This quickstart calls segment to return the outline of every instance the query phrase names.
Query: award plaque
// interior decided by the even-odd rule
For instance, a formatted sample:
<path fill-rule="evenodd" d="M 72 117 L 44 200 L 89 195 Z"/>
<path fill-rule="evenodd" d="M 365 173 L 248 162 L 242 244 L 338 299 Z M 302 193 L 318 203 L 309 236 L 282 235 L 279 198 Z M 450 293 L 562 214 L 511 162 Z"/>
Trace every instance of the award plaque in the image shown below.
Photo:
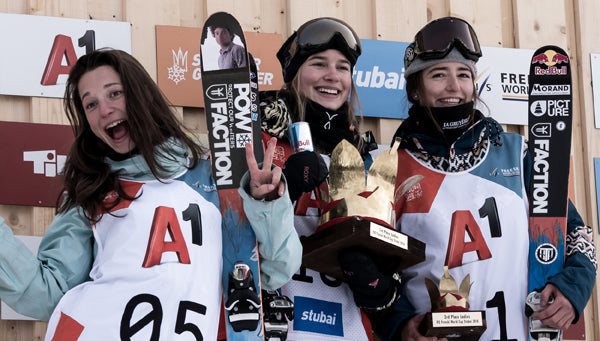
<path fill-rule="evenodd" d="M 338 260 L 338 254 L 340 250 L 350 248 L 358 248 L 366 251 L 373 256 L 376 263 L 381 264 L 387 263 L 386 268 L 390 268 L 393 272 L 401 270 L 425 260 L 425 243 L 385 226 L 380 225 L 372 221 L 358 217 L 351 217 L 318 232 L 306 238 L 301 239 L 303 246 L 303 255 L 302 264 L 306 267 L 340 280 L 344 279 Z"/>
<path fill-rule="evenodd" d="M 329 172 L 329 201 L 320 218 L 320 224 L 315 233 L 301 239 L 303 246 L 303 266 L 338 279 L 343 280 L 343 275 L 338 260 L 339 251 L 350 248 L 359 249 L 368 252 L 377 264 L 388 273 L 396 272 L 425 260 L 425 244 L 394 229 L 395 223 L 394 203 L 396 198 L 403 195 L 421 180 L 424 176 L 416 175 L 408 179 L 396 189 L 397 161 L 397 153 L 398 143 L 378 156 L 370 167 L 365 182 L 365 167 L 361 156 L 357 149 L 346 140 L 342 140 L 332 151 Z"/>
<path fill-rule="evenodd" d="M 448 267 L 444 266 L 444 274 L 439 283 L 439 289 L 433 281 L 428 278 L 425 279 L 425 283 L 430 296 L 432 311 L 427 313 L 419 326 L 419 330 L 422 335 L 427 336 L 445 337 L 449 339 L 456 339 L 470 341 L 477 341 L 486 329 L 485 311 L 469 311 L 468 299 L 470 288 L 470 275 L 465 276 L 458 289 L 455 279 L 449 274 Z"/>

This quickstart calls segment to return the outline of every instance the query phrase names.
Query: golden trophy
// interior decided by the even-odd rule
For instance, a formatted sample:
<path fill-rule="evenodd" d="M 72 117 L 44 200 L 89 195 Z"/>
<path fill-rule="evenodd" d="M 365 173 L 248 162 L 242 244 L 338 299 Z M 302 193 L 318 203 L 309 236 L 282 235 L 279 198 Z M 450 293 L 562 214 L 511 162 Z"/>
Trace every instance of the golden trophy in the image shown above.
<path fill-rule="evenodd" d="M 470 289 L 470 274 L 464 277 L 459 288 L 454 278 L 449 273 L 448 267 L 444 265 L 444 275 L 440 278 L 439 287 L 430 278 L 425 278 L 425 282 L 431 301 L 431 311 L 426 314 L 418 329 L 425 336 L 433 336 L 470 341 L 470 340 L 477 341 L 486 329 L 485 311 L 470 311 L 468 300 Z"/>
<path fill-rule="evenodd" d="M 329 172 L 329 201 L 320 218 L 320 224 L 315 233 L 308 237 L 302 238 L 303 250 L 302 265 L 343 281 L 343 274 L 338 261 L 338 251 L 348 248 L 357 248 L 367 251 L 378 264 L 384 264 L 392 272 L 396 272 L 425 260 L 425 244 L 394 229 L 395 223 L 394 200 L 406 192 L 423 178 L 420 174 L 410 178 L 396 189 L 397 161 L 397 153 L 398 143 L 378 156 L 370 167 L 366 177 L 364 162 L 358 150 L 346 140 L 342 140 L 332 151 Z"/>

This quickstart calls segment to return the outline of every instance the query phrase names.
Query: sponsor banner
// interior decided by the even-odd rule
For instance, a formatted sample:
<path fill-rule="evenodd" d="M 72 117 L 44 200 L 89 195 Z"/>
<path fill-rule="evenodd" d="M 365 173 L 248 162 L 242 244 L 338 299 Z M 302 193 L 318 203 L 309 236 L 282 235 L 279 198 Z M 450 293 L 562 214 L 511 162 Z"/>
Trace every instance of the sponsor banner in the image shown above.
<path fill-rule="evenodd" d="M 353 77 L 364 116 L 394 118 L 408 118 L 409 103 L 406 97 L 403 59 L 405 50 L 409 43 L 375 40 L 361 39 L 362 52 L 353 71 Z"/>
<path fill-rule="evenodd" d="M 293 325 L 294 330 L 310 332 L 333 336 L 344 337 L 343 326 L 342 305 L 339 303 L 326 301 L 300 296 L 295 296 L 294 301 L 295 311 Z"/>
<path fill-rule="evenodd" d="M 365 116 L 393 118 L 408 118 L 408 110 L 410 106 L 406 96 L 403 61 L 404 51 L 408 43 L 362 39 L 363 52 L 354 69 L 353 76 Z M 527 125 L 528 82 L 529 64 L 533 50 L 504 48 L 482 47 L 483 55 L 477 64 L 478 72 L 476 80 L 476 86 L 479 94 L 489 109 L 482 105 L 479 109 L 504 124 Z"/>
<path fill-rule="evenodd" d="M 75 19 L 29 15 L 0 13 L 0 44 L 3 48 L 3 52 L 0 56 L 0 94 L 9 95 L 47 97 L 62 98 L 64 94 L 64 87 L 70 69 L 79 57 L 93 50 L 105 47 L 110 47 L 131 53 L 131 27 L 129 22 L 121 22 Z"/>
<path fill-rule="evenodd" d="M 73 140 L 73 135 L 71 127 L 67 125 L 38 124 L 13 122 L 0 122 L 0 155 L 2 155 L 2 167 L 0 167 L 0 204 L 34 206 L 54 207 L 62 186 L 63 179 L 61 173 Z"/>
<path fill-rule="evenodd" d="M 376 40 L 362 39 L 363 52 L 353 71 L 353 77 L 361 103 L 364 116 L 390 118 L 407 118 L 409 103 L 406 97 L 403 61 L 404 51 L 408 43 Z M 478 70 L 476 81 L 477 91 L 487 106 L 481 105 L 480 110 L 504 124 L 527 125 L 528 80 L 529 64 L 533 50 L 504 48 L 483 47 L 483 56 L 477 64 Z M 156 26 L 157 40 L 158 85 L 174 105 L 197 107 L 203 107 L 203 98 L 197 94 L 201 87 L 200 74 L 200 43 L 201 29 L 172 26 Z M 283 83 L 281 69 L 275 55 L 281 44 L 281 35 L 247 32 L 246 37 L 250 51 L 257 59 L 260 90 L 278 90 Z M 216 48 L 205 49 L 206 60 L 216 64 L 218 53 Z M 216 45 L 215 40 L 209 35 L 206 42 L 207 46 L 211 44 Z"/>
<path fill-rule="evenodd" d="M 202 33 L 202 28 L 197 28 L 156 25 L 157 53 L 157 65 L 158 85 L 169 100 L 173 105 L 191 107 L 204 107 L 204 99 L 202 95 L 200 41 Z M 275 56 L 282 42 L 281 34 L 274 34 L 250 32 L 244 32 L 249 51 L 257 63 L 259 90 L 279 90 L 283 84 L 283 79 L 280 64 Z M 203 58 L 206 62 L 205 69 L 210 70 L 217 69 L 217 60 L 219 56 L 219 48 L 213 36 L 209 33 L 206 38 Z M 232 43 L 243 45 L 237 35 Z"/>

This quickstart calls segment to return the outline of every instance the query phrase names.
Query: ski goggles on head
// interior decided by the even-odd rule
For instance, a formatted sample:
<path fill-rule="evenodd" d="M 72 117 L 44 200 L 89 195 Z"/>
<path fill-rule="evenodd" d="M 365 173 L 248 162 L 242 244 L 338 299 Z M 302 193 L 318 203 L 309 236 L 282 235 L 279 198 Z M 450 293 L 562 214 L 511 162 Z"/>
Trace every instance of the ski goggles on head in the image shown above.
<path fill-rule="evenodd" d="M 409 46 L 410 53 L 406 53 L 404 60 L 406 68 L 414 59 L 419 58 L 424 60 L 437 59 L 442 59 L 450 52 L 453 47 L 457 47 L 461 52 L 465 58 L 472 60 L 476 62 L 482 55 L 481 49 L 475 32 L 469 23 L 461 19 L 453 17 L 447 17 L 432 21 L 423 28 L 416 34 L 415 39 Z"/>
<path fill-rule="evenodd" d="M 360 40 L 355 32 L 347 24 L 340 20 L 328 17 L 312 19 L 299 27 L 284 43 L 278 52 L 277 57 L 281 64 L 285 83 L 291 81 L 296 74 L 300 66 L 310 55 L 329 49 L 335 49 L 339 51 L 348 59 L 353 67 L 361 53 L 361 45 Z"/>
<path fill-rule="evenodd" d="M 350 50 L 354 50 L 359 55 L 361 50 L 360 40 L 354 31 L 344 23 L 334 18 L 322 18 L 308 23 L 297 31 L 297 45 L 299 49 L 309 49 L 329 44 L 335 35 L 340 35 L 344 40 Z"/>
<path fill-rule="evenodd" d="M 342 38 L 346 46 L 347 52 L 353 57 L 350 61 L 354 64 L 361 53 L 361 46 L 359 38 L 353 30 L 342 21 L 332 18 L 319 18 L 308 22 L 298 29 L 296 33 L 295 44 L 290 49 L 290 54 L 292 58 L 298 53 L 310 53 L 324 48 L 331 47 L 335 44 L 335 37 Z"/>

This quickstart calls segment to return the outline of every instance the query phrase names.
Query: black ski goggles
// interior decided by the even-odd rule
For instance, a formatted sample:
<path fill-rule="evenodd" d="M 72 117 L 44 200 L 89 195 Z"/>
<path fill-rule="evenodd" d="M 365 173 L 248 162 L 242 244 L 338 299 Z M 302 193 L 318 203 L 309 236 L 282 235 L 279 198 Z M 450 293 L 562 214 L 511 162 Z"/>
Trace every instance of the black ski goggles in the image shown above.
<path fill-rule="evenodd" d="M 296 31 L 295 46 L 292 45 L 289 51 L 292 59 L 296 53 L 308 53 L 328 47 L 335 42 L 335 37 L 342 38 L 347 46 L 348 53 L 353 57 L 351 61 L 353 65 L 361 53 L 361 45 L 360 40 L 357 35 L 346 23 L 334 18 L 320 18 L 307 22 Z"/>
<path fill-rule="evenodd" d="M 476 62 L 482 55 L 481 49 L 475 32 L 469 23 L 461 19 L 453 17 L 445 17 L 433 21 L 428 24 L 417 33 L 414 41 L 410 44 L 404 59 L 405 67 L 409 66 L 415 58 L 419 58 L 423 60 L 438 59 L 444 58 L 451 50 L 453 47 L 457 47 L 461 52 L 465 58 L 472 60 Z"/>

